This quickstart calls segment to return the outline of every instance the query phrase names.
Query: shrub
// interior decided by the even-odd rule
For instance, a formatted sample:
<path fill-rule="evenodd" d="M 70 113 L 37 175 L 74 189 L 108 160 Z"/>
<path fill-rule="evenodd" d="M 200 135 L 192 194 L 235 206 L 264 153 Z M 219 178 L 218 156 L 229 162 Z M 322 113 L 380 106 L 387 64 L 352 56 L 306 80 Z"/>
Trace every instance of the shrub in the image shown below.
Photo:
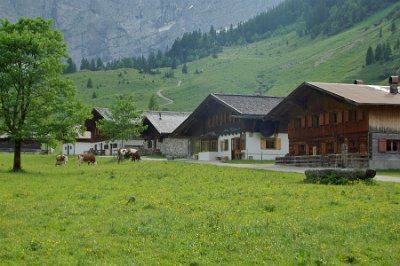
<path fill-rule="evenodd" d="M 346 184 L 356 181 L 360 180 L 364 180 L 366 181 L 372 179 L 376 175 L 376 171 L 372 169 L 314 169 L 310 170 L 306 170 L 305 173 L 306 178 L 305 178 L 304 182 L 309 183 L 333 184 L 337 185 Z"/>

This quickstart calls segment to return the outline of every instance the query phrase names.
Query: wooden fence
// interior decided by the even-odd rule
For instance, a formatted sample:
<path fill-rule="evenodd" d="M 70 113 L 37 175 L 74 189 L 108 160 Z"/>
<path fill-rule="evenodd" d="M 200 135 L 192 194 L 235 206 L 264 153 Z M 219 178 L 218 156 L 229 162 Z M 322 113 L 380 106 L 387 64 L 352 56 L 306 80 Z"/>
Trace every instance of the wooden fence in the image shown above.
<path fill-rule="evenodd" d="M 293 156 L 277 157 L 275 161 L 276 164 L 312 167 L 328 167 L 359 168 L 365 168 L 369 167 L 369 158 L 368 154 L 348 153 L 347 155 L 337 154 L 321 155 Z"/>

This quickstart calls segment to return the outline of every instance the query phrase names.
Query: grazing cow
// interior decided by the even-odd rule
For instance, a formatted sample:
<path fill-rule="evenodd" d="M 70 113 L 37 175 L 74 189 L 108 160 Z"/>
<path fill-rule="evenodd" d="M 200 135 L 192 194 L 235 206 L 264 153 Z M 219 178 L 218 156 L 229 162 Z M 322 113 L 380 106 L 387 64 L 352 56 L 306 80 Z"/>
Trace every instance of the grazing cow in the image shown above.
<path fill-rule="evenodd" d="M 138 161 L 141 159 L 140 156 L 139 152 L 137 149 L 129 148 L 120 148 L 118 151 L 118 163 L 119 163 L 126 159 L 131 159 L 131 161 Z"/>
<path fill-rule="evenodd" d="M 90 153 L 82 153 L 84 154 L 79 154 L 78 156 L 78 160 L 79 164 L 86 163 L 87 161 L 88 165 L 91 164 L 97 164 L 96 159 L 94 154 Z"/>
<path fill-rule="evenodd" d="M 64 164 L 65 165 L 68 161 L 68 157 L 66 155 L 62 154 L 58 155 L 56 157 L 56 164 L 54 165 L 58 166 L 56 165 L 60 165 Z"/>

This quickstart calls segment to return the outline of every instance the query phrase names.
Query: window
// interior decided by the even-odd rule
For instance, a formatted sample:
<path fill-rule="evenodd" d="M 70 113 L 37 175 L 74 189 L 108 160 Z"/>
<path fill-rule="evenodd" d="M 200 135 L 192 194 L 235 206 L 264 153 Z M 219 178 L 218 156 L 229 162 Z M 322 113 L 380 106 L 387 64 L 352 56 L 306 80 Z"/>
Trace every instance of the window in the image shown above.
<path fill-rule="evenodd" d="M 113 143 L 112 146 L 112 148 L 117 148 L 118 146 L 118 144 L 117 143 Z"/>
<path fill-rule="evenodd" d="M 261 149 L 264 150 L 270 149 L 277 150 L 281 149 L 281 139 L 279 138 L 262 138 L 261 141 Z"/>
<path fill-rule="evenodd" d="M 312 127 L 318 127 L 320 123 L 319 122 L 319 115 L 313 115 L 312 118 Z"/>
<path fill-rule="evenodd" d="M 350 110 L 349 113 L 349 121 L 353 121 L 351 122 L 357 121 L 357 111 L 355 110 Z"/>
<path fill-rule="evenodd" d="M 336 124 L 338 122 L 337 117 L 337 113 L 330 113 L 330 121 L 329 119 L 330 123 L 331 124 Z"/>
<path fill-rule="evenodd" d="M 399 145 L 400 140 L 386 140 L 386 151 L 389 152 L 399 152 Z"/>
<path fill-rule="evenodd" d="M 220 150 L 223 151 L 228 151 L 229 149 L 229 143 L 228 139 L 223 139 L 225 140 L 221 140 L 220 143 Z"/>
<path fill-rule="evenodd" d="M 107 143 L 106 145 L 105 143 L 104 148 L 104 149 L 108 149 L 109 148 Z"/>

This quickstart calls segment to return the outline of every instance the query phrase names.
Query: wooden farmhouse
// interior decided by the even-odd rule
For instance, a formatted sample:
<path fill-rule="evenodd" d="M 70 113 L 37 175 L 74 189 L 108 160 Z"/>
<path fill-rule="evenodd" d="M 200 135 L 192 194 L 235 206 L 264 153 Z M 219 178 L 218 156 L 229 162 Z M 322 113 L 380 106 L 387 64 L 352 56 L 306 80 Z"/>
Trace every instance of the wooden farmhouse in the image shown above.
<path fill-rule="evenodd" d="M 185 136 L 189 137 L 189 155 L 193 158 L 200 160 L 239 159 L 268 160 L 274 159 L 278 156 L 282 156 L 288 153 L 288 142 L 287 133 L 280 133 L 279 123 L 272 123 L 264 120 L 265 115 L 284 99 L 280 97 L 237 95 L 213 93 L 208 96 L 195 110 L 173 133 L 174 136 Z"/>
<path fill-rule="evenodd" d="M 166 156 L 177 157 L 188 157 L 188 139 L 185 137 L 171 137 L 171 133 L 191 114 L 187 112 L 152 111 L 146 111 L 143 113 L 144 119 L 144 124 L 148 127 L 142 134 L 142 136 L 145 141 L 145 149 L 152 152 L 156 151 Z"/>
<path fill-rule="evenodd" d="M 265 118 L 274 121 L 280 121 L 283 130 L 288 131 L 289 143 L 289 156 L 277 158 L 277 163 L 301 165 L 348 167 L 369 167 L 381 169 L 399 168 L 400 162 L 400 96 L 397 89 L 398 77 L 390 77 L 390 86 L 380 86 L 364 85 L 360 80 L 352 84 L 325 83 L 307 82 L 303 83 L 273 109 Z"/>
<path fill-rule="evenodd" d="M 110 119 L 111 115 L 110 110 L 107 108 L 94 107 L 92 110 L 92 118 L 85 121 L 85 126 L 86 130 L 83 134 L 78 136 L 75 143 L 64 143 L 62 149 L 62 153 L 69 155 L 73 155 L 82 153 L 86 151 L 91 151 L 99 155 L 114 155 L 117 153 L 118 149 L 124 146 L 129 147 L 143 148 L 143 140 L 141 139 L 125 141 L 120 140 L 112 141 L 105 139 L 101 136 L 101 133 L 97 127 L 97 121 L 104 119 Z"/>

